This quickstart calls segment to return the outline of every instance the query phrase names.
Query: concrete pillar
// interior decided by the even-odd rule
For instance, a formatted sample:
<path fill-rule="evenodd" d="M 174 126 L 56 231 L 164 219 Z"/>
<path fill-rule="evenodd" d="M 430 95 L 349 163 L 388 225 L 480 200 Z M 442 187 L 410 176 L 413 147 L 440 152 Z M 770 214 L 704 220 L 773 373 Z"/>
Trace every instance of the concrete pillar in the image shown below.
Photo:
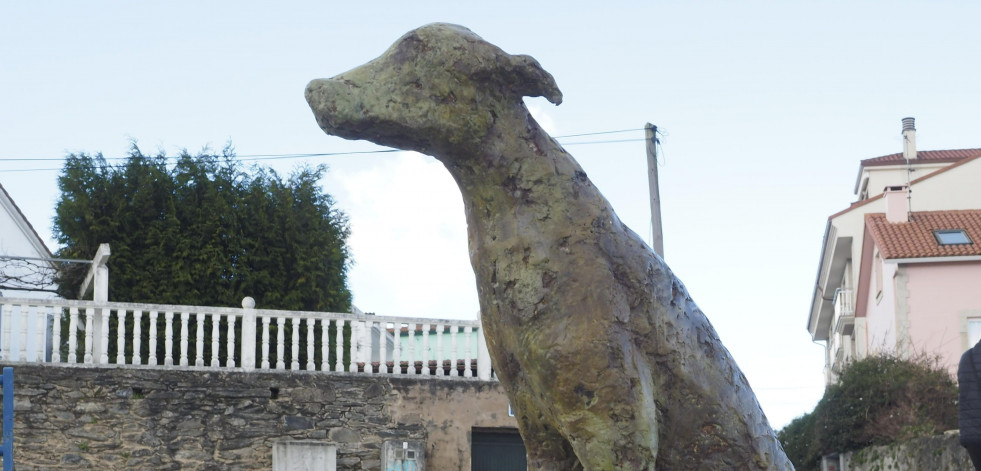
<path fill-rule="evenodd" d="M 111 253 L 109 244 L 101 244 L 93 259 L 92 266 L 82 286 L 82 296 L 86 291 L 90 282 L 93 290 L 93 301 L 100 303 L 108 303 L 109 281 L 109 271 L 107 265 L 108 260 Z M 97 308 L 94 312 L 92 339 L 94 343 L 92 352 L 93 359 L 97 359 L 100 364 L 108 362 L 107 350 L 108 338 L 108 330 L 104 321 L 110 314 L 109 309 Z"/>
<path fill-rule="evenodd" d="M 251 297 L 246 296 L 242 301 L 243 315 L 242 319 L 241 349 L 241 367 L 247 371 L 251 371 L 255 369 L 255 351 L 256 323 L 255 300 Z M 229 352 L 230 357 L 233 354 Z"/>

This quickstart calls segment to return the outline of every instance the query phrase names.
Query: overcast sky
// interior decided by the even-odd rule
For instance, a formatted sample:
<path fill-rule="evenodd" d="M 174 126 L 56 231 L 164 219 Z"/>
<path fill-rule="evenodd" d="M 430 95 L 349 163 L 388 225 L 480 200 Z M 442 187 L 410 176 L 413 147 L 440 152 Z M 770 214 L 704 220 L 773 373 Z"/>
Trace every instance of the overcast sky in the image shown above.
<path fill-rule="evenodd" d="M 51 229 L 60 160 L 71 151 L 121 157 L 134 139 L 145 152 L 218 149 L 231 140 L 240 155 L 369 151 L 380 147 L 327 136 L 318 127 L 302 95 L 308 80 L 336 75 L 376 57 L 407 30 L 435 21 L 460 23 L 510 53 L 531 54 L 553 74 L 565 97 L 558 108 L 537 97 L 525 102 L 553 136 L 624 130 L 628 132 L 561 139 L 627 224 L 648 240 L 650 228 L 643 126 L 650 121 L 663 130 L 660 175 L 666 261 L 682 279 L 748 377 L 775 429 L 813 408 L 823 389 L 823 347 L 812 343 L 805 329 L 827 217 L 850 204 L 859 160 L 901 151 L 900 119 L 916 116 L 920 150 L 981 147 L 981 34 L 977 25 L 981 3 L 964 1 L 902 2 L 645 2 L 638 4 L 583 2 L 389 2 L 85 1 L 0 3 L 0 181 L 54 251 Z M 476 318 L 478 302 L 468 255 L 462 200 L 453 182 L 437 160 L 416 154 L 389 153 L 259 161 L 284 173 L 306 162 L 331 166 L 323 185 L 350 218 L 354 260 L 349 282 L 358 308 L 380 314 L 449 318 Z"/>

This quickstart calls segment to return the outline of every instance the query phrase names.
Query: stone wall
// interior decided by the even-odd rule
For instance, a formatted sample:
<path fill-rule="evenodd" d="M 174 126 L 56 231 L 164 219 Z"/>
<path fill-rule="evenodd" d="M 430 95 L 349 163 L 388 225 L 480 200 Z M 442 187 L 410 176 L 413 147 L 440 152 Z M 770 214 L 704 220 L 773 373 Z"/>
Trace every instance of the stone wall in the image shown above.
<path fill-rule="evenodd" d="M 842 471 L 928 471 L 936 470 L 955 471 L 959 470 L 973 471 L 974 468 L 966 451 L 959 443 L 959 435 L 956 430 L 942 435 L 915 439 L 907 442 L 886 446 L 871 447 L 859 451 L 843 454 L 842 459 Z"/>
<path fill-rule="evenodd" d="M 307 372 L 231 372 L 92 367 L 64 367 L 12 364 L 15 369 L 15 455 L 17 470 L 79 469 L 228 470 L 272 470 L 272 444 L 286 440 L 317 440 L 336 444 L 338 470 L 379 470 L 381 445 L 386 440 L 423 441 L 428 470 L 470 470 L 470 431 L 474 428 L 515 428 L 517 423 L 508 414 L 508 401 L 499 383 L 466 379 L 430 379 Z"/>

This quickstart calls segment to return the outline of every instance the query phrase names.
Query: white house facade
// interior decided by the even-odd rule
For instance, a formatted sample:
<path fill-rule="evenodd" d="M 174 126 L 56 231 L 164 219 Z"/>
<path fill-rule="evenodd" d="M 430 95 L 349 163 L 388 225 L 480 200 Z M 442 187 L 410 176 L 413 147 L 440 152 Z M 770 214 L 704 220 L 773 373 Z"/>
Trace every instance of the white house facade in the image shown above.
<path fill-rule="evenodd" d="M 939 218 L 946 212 L 981 210 L 981 149 L 966 149 L 916 152 L 913 118 L 903 119 L 904 152 L 862 161 L 855 189 L 858 200 L 849 207 L 828 217 L 807 326 L 813 340 L 824 342 L 826 347 L 826 381 L 833 382 L 840 366 L 850 359 L 859 359 L 879 349 L 901 354 L 915 353 L 933 347 L 902 341 L 916 338 L 919 333 L 910 331 L 908 306 L 911 299 L 904 276 L 908 276 L 915 261 L 917 271 L 922 271 L 924 261 L 944 264 L 943 270 L 963 269 L 965 260 L 937 257 L 927 260 L 911 260 L 901 254 L 891 257 L 879 254 L 888 244 L 869 227 L 881 228 L 896 224 L 906 236 L 912 237 L 914 219 Z M 950 341 L 959 349 L 966 340 L 966 332 L 946 332 L 944 337 L 934 331 L 933 342 Z M 893 215 L 884 223 L 875 221 L 885 220 L 887 214 Z M 882 290 L 883 283 L 891 286 Z"/>

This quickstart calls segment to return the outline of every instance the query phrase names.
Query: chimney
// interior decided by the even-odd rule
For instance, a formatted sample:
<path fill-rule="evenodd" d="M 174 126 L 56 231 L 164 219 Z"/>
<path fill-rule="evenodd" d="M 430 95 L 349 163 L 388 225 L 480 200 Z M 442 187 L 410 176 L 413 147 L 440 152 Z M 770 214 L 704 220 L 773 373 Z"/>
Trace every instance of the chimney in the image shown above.
<path fill-rule="evenodd" d="M 915 138 L 915 127 L 914 123 L 915 119 L 911 117 L 902 118 L 903 152 L 904 159 L 909 160 L 914 160 L 917 158 L 917 154 Z"/>
<path fill-rule="evenodd" d="M 908 208 L 907 204 L 908 186 L 889 186 L 884 189 L 885 208 L 886 218 L 889 223 L 902 223 L 908 221 Z"/>

